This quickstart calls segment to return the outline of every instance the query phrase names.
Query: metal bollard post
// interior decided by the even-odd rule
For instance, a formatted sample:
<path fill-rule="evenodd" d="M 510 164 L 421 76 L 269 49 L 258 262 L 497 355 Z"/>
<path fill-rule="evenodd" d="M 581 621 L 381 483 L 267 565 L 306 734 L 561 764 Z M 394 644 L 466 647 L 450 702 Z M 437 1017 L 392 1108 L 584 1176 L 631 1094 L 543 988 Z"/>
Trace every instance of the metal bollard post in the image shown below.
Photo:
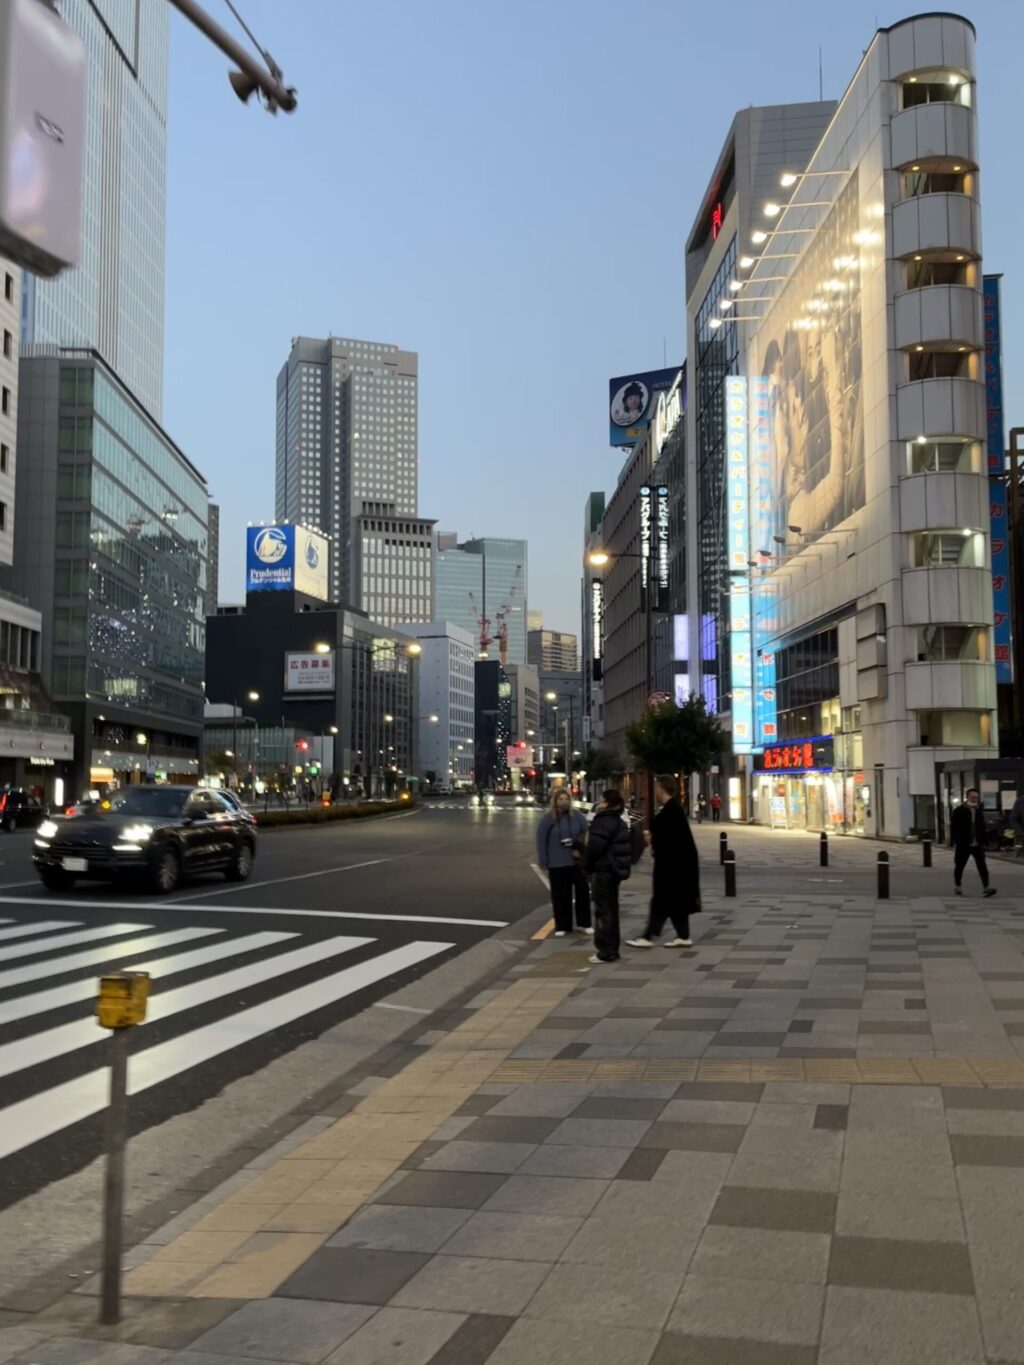
<path fill-rule="evenodd" d="M 725 896 L 734 898 L 736 894 L 736 859 L 735 852 L 730 850 L 726 852 L 723 860 L 725 888 L 724 892 Z"/>
<path fill-rule="evenodd" d="M 720 833 L 719 842 L 720 864 L 724 864 L 728 850 L 728 834 L 724 831 Z"/>
<path fill-rule="evenodd" d="M 926 869 L 932 867 L 932 841 L 930 837 L 926 836 L 922 840 L 923 865 Z"/>
<path fill-rule="evenodd" d="M 820 835 L 820 845 L 819 858 L 821 867 L 828 867 L 829 862 L 828 836 L 826 831 L 822 831 Z"/>
<path fill-rule="evenodd" d="M 877 854 L 877 896 L 878 900 L 890 898 L 889 865 L 889 854 L 885 850 Z"/>
<path fill-rule="evenodd" d="M 121 1318 L 121 1268 L 123 1243 L 124 1163 L 128 1123 L 127 1076 L 129 1028 L 145 1019 L 149 985 L 149 973 L 124 971 L 109 974 L 101 979 L 96 1011 L 99 1026 L 110 1030 L 110 1095 L 106 1118 L 106 1165 L 104 1179 L 103 1235 L 100 1322 L 105 1325 L 117 1324 Z"/>

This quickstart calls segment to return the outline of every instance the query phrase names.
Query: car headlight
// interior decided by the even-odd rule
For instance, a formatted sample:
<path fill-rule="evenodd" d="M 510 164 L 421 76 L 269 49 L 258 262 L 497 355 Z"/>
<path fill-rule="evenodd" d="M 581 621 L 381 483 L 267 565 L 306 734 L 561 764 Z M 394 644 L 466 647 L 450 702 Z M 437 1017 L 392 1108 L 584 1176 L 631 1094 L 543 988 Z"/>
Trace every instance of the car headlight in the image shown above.
<path fill-rule="evenodd" d="M 119 842 L 133 845 L 142 844 L 151 838 L 153 831 L 150 826 L 140 824 L 126 827 L 123 831 Z"/>
<path fill-rule="evenodd" d="M 47 840 L 52 839 L 57 836 L 59 830 L 57 825 L 54 821 L 47 819 L 40 824 L 37 831 L 39 838 Z"/>

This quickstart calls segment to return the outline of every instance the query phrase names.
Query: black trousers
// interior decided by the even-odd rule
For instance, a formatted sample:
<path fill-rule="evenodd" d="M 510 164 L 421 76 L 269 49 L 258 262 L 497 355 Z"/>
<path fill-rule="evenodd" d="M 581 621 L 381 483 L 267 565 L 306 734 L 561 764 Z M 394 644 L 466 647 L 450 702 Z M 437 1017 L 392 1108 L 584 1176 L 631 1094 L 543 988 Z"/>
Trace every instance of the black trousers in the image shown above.
<path fill-rule="evenodd" d="M 596 956 L 607 962 L 619 959 L 620 943 L 619 878 L 610 872 L 598 870 L 594 875 L 593 882 L 594 904 L 594 944 Z"/>
<path fill-rule="evenodd" d="M 720 821 L 721 811 L 720 807 L 718 808 L 712 807 L 712 820 L 716 823 Z"/>
<path fill-rule="evenodd" d="M 961 885 L 963 872 L 972 856 L 976 864 L 983 888 L 987 888 L 989 884 L 989 877 L 984 849 L 979 846 L 973 847 L 957 845 L 954 850 L 954 880 L 957 887 Z"/>
<path fill-rule="evenodd" d="M 657 939 L 661 934 L 667 921 L 671 921 L 678 937 L 689 938 L 689 913 L 682 908 L 680 895 L 673 888 L 660 886 L 656 867 L 654 874 L 654 883 L 647 925 L 643 935 L 650 939 Z"/>
<path fill-rule="evenodd" d="M 575 898 L 575 920 L 578 928 L 583 929 L 591 926 L 590 892 L 587 879 L 578 865 L 571 867 L 557 867 L 548 869 L 551 897 L 556 931 L 569 932 L 573 930 L 573 911 Z"/>

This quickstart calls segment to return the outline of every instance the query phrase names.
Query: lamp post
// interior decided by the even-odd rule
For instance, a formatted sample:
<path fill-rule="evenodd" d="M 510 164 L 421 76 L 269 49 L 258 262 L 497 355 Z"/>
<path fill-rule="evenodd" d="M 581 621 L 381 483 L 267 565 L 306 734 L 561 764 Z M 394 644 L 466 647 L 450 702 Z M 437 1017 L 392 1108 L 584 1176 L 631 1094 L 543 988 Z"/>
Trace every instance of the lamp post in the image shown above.
<path fill-rule="evenodd" d="M 151 742 L 150 735 L 145 732 L 138 732 L 135 736 L 135 741 L 140 747 L 145 745 L 146 757 L 146 765 L 145 780 L 148 780 L 149 770 L 149 762 L 151 751 Z"/>
<path fill-rule="evenodd" d="M 646 694 L 649 699 L 654 689 L 653 666 L 653 638 L 652 585 L 649 580 L 646 585 L 641 584 L 644 601 L 645 679 Z M 594 550 L 587 555 L 587 563 L 591 568 L 598 569 L 604 568 L 611 564 L 614 559 L 636 559 L 642 561 L 645 557 L 638 552 L 625 551 L 614 554 L 603 550 Z M 646 776 L 646 803 L 648 828 L 653 817 L 654 795 L 654 773 L 648 772 Z"/>
<path fill-rule="evenodd" d="M 242 710 L 240 701 L 237 695 L 234 700 L 233 713 L 233 770 L 235 780 L 234 784 L 236 791 L 238 786 L 238 762 L 237 758 L 238 748 L 238 717 Z M 246 701 L 255 702 L 260 700 L 259 691 L 249 690 L 246 694 Z"/>

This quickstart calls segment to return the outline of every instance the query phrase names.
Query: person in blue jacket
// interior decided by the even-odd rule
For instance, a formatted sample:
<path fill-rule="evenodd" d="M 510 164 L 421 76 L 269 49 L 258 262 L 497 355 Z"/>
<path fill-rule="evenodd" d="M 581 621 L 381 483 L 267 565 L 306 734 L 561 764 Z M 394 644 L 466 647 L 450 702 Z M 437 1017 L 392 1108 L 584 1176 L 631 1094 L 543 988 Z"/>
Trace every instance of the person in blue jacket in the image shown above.
<path fill-rule="evenodd" d="M 555 926 L 555 937 L 563 937 L 572 931 L 574 899 L 576 926 L 585 933 L 592 934 L 589 885 L 582 871 L 582 855 L 587 833 L 587 822 L 582 813 L 573 809 L 570 792 L 560 787 L 554 792 L 549 809 L 542 818 L 537 829 L 537 850 L 538 864 L 548 875 Z"/>

